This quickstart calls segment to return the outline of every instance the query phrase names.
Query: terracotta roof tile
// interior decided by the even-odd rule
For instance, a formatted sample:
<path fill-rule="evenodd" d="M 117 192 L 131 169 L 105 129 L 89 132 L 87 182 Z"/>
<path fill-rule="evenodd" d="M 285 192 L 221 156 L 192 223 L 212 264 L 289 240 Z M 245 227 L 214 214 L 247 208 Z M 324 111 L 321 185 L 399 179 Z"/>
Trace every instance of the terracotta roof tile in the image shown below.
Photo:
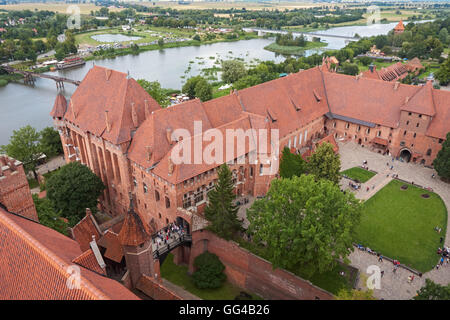
<path fill-rule="evenodd" d="M 100 266 L 96 258 L 92 249 L 88 249 L 88 250 L 84 252 L 79 256 L 72 260 L 72 262 L 84 267 L 90 270 L 99 274 L 107 276 L 106 275 L 106 270 Z"/>
<path fill-rule="evenodd" d="M 141 218 L 138 213 L 131 209 L 126 216 L 121 230 L 118 236 L 118 239 L 121 245 L 135 246 L 140 245 L 147 241 L 151 238 L 151 232 L 147 226 L 143 222 Z"/>
<path fill-rule="evenodd" d="M 433 98 L 433 91 L 432 82 L 428 81 L 426 85 L 422 86 L 400 109 L 403 110 L 420 114 L 423 114 L 431 116 L 435 116 L 435 108 Z"/>
<path fill-rule="evenodd" d="M 135 295 L 116 281 L 105 277 L 80 266 L 80 289 L 69 289 L 66 284 L 71 275 L 68 271 L 68 267 L 73 264 L 72 260 L 82 254 L 77 242 L 47 227 L 14 214 L 8 213 L 0 207 L 0 251 L 2 252 L 0 260 L 0 281 L 2 288 L 0 292 L 0 299 L 33 299 L 68 300 L 101 299 L 138 299 Z"/>
<path fill-rule="evenodd" d="M 74 238 L 79 244 L 82 251 L 86 251 L 90 248 L 90 244 L 89 244 L 92 240 L 93 235 L 98 240 L 101 236 L 101 232 L 94 221 L 95 218 L 93 217 L 91 211 L 87 210 L 86 216 L 75 225 L 72 229 Z"/>
<path fill-rule="evenodd" d="M 98 66 L 94 66 L 87 74 L 77 89 L 72 96 L 64 118 L 78 125 L 82 130 L 91 132 L 96 135 L 100 136 L 113 143 L 118 144 L 131 140 L 131 132 L 144 121 L 146 116 L 146 104 L 148 109 L 147 114 L 160 109 L 159 105 L 134 79 L 128 78 L 126 74 Z M 133 122 L 133 110 L 134 109 L 137 122 L 137 126 Z M 106 117 L 108 119 L 110 130 L 108 133 Z"/>
<path fill-rule="evenodd" d="M 106 250 L 103 256 L 118 263 L 120 263 L 124 255 L 123 249 L 118 237 L 118 234 L 110 230 L 107 230 L 103 236 L 97 241 L 98 246 L 105 248 Z"/>
<path fill-rule="evenodd" d="M 67 109 L 67 101 L 65 97 L 60 93 L 59 93 L 56 98 L 55 101 L 53 108 L 50 114 L 50 116 L 54 117 L 55 118 L 62 118 L 64 115 Z"/>

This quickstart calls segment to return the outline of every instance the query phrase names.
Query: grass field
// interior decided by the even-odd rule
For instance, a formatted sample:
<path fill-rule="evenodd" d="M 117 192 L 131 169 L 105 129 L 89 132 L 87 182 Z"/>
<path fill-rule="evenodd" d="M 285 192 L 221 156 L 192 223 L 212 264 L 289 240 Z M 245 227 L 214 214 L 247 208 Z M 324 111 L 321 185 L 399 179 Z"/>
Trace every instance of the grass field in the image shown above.
<path fill-rule="evenodd" d="M 266 50 L 274 52 L 281 54 L 292 55 L 301 55 L 303 54 L 305 50 L 313 49 L 323 47 L 325 47 L 329 44 L 322 42 L 317 42 L 307 41 L 307 42 L 306 46 L 302 47 L 296 46 L 283 46 L 276 44 L 278 43 L 273 43 L 263 48 Z"/>
<path fill-rule="evenodd" d="M 223 286 L 217 289 L 199 289 L 195 286 L 191 276 L 187 275 L 188 267 L 184 265 L 177 266 L 173 261 L 173 255 L 169 254 L 162 265 L 160 270 L 161 272 L 161 276 L 171 282 L 181 287 L 204 300 L 233 300 L 243 290 L 234 286 L 227 281 L 223 284 Z M 253 300 L 261 300 L 261 298 L 248 292 L 246 293 L 252 294 Z"/>
<path fill-rule="evenodd" d="M 274 10 L 276 9 L 281 10 L 288 9 L 290 10 L 298 8 L 308 8 L 315 7 L 323 5 L 319 3 L 316 4 L 311 2 L 262 2 L 264 1 L 256 2 L 244 2 L 240 1 L 228 2 L 194 2 L 188 5 L 181 5 L 174 1 L 158 1 L 157 4 L 158 7 L 170 8 L 179 10 L 196 9 L 221 9 L 240 8 L 244 7 L 248 10 Z M 152 2 L 147 3 L 144 2 L 139 4 L 143 5 L 152 6 Z M 341 7 L 341 4 L 332 4 Z"/>
<path fill-rule="evenodd" d="M 0 9 L 9 10 L 38 10 L 42 11 L 46 10 L 61 13 L 67 13 L 67 8 L 72 5 L 77 5 L 80 9 L 80 14 L 90 14 L 91 11 L 95 11 L 99 10 L 102 6 L 97 6 L 94 4 L 89 3 L 87 4 L 76 4 L 54 3 L 19 3 L 21 4 L 16 4 L 0 5 Z M 119 11 L 124 9 L 117 8 L 109 9 L 109 10 L 115 12 Z"/>
<path fill-rule="evenodd" d="M 358 180 L 358 181 L 363 183 L 367 181 L 375 175 L 376 174 L 372 172 L 358 167 L 354 167 L 341 172 L 341 174 L 345 175 L 354 180 Z"/>
<path fill-rule="evenodd" d="M 360 243 L 388 257 L 398 260 L 402 263 L 422 272 L 430 271 L 438 261 L 437 249 L 440 245 L 440 236 L 445 237 L 447 224 L 447 210 L 441 198 L 436 194 L 411 185 L 404 191 L 400 187 L 406 183 L 394 180 L 365 202 L 360 225 L 357 229 L 357 238 Z M 439 234 L 433 229 L 437 226 L 443 229 Z M 428 193 L 430 197 L 426 199 L 420 196 Z"/>

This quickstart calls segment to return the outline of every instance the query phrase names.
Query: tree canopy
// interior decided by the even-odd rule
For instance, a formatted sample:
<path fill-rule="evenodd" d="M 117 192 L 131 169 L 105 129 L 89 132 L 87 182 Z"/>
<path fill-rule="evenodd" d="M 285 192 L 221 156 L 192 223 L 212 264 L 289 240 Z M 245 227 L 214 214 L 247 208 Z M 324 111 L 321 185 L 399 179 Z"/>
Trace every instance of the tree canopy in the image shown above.
<path fill-rule="evenodd" d="M 280 170 L 280 176 L 283 178 L 290 178 L 293 176 L 299 176 L 305 172 L 306 168 L 306 163 L 303 159 L 300 154 L 294 154 L 290 152 L 289 148 L 285 147 L 282 152 L 279 170 Z"/>
<path fill-rule="evenodd" d="M 105 187 L 100 178 L 96 175 L 86 166 L 78 162 L 72 162 L 64 166 L 49 178 L 46 183 L 47 197 L 52 203 L 55 210 L 61 212 L 62 216 L 68 218 L 70 226 L 74 225 L 85 216 L 86 208 L 90 208 L 93 213 L 97 211 L 98 198 Z"/>
<path fill-rule="evenodd" d="M 205 210 L 205 216 L 210 222 L 209 229 L 221 237 L 227 239 L 231 239 L 233 235 L 242 229 L 241 222 L 237 217 L 238 207 L 232 203 L 235 198 L 233 191 L 234 187 L 232 180 L 232 173 L 226 164 L 223 164 L 218 171 L 218 180 L 214 188 L 208 194 L 209 202 Z"/>
<path fill-rule="evenodd" d="M 324 179 L 316 181 L 313 175 L 303 175 L 299 177 L 294 176 L 290 179 L 277 179 L 272 181 L 270 189 L 265 197 L 254 202 L 252 206 L 247 212 L 247 217 L 250 223 L 249 232 L 256 244 L 264 245 L 267 256 L 274 266 L 288 269 L 301 268 L 307 273 L 312 275 L 316 271 L 320 273 L 333 269 L 338 259 L 344 259 L 351 252 L 355 234 L 355 229 L 360 220 L 362 206 L 352 193 L 343 193 L 336 184 Z"/>
<path fill-rule="evenodd" d="M 42 148 L 42 150 L 48 157 L 52 157 L 63 153 L 63 149 L 60 137 L 59 132 L 57 131 L 52 127 L 47 127 L 40 131 L 41 136 L 40 140 Z"/>
<path fill-rule="evenodd" d="M 446 60 L 440 67 L 436 72 L 435 76 L 439 81 L 440 85 L 446 86 L 446 85 L 450 83 L 450 57 L 446 59 Z"/>
<path fill-rule="evenodd" d="M 42 148 L 40 140 L 40 133 L 35 129 L 29 125 L 28 126 L 23 127 L 18 130 L 14 130 L 8 145 L 3 145 L 0 147 L 0 151 L 5 153 L 9 156 L 18 160 L 22 162 L 26 171 L 32 171 L 37 180 L 37 175 L 36 171 L 39 159 L 43 154 Z"/>
<path fill-rule="evenodd" d="M 195 258 L 194 262 L 194 266 L 197 270 L 192 274 L 194 283 L 198 288 L 203 289 L 212 289 L 221 287 L 223 283 L 226 279 L 226 276 L 223 272 L 225 268 L 223 264 L 215 254 L 206 251 Z"/>
<path fill-rule="evenodd" d="M 315 175 L 319 179 L 326 179 L 333 182 L 333 183 L 338 184 L 340 179 L 340 159 L 339 154 L 336 154 L 333 149 L 333 145 L 327 142 L 323 142 L 315 150 L 313 154 L 308 158 L 307 169 L 308 173 Z"/>
<path fill-rule="evenodd" d="M 226 60 L 222 62 L 222 80 L 227 83 L 233 83 L 247 75 L 247 71 L 243 62 L 238 60 Z"/>
<path fill-rule="evenodd" d="M 32 197 L 35 205 L 39 220 L 41 224 L 53 229 L 63 234 L 67 234 L 67 224 L 54 209 L 50 200 L 46 198 L 40 199 L 36 193 Z"/>
<path fill-rule="evenodd" d="M 426 279 L 425 285 L 419 290 L 417 291 L 417 295 L 412 299 L 417 300 L 450 300 L 450 284 L 445 286 L 440 285 L 435 283 L 431 280 L 430 279 Z"/>
<path fill-rule="evenodd" d="M 165 90 L 163 89 L 158 81 L 155 81 L 151 82 L 144 79 L 139 79 L 137 81 L 142 88 L 147 91 L 150 95 L 154 99 L 159 103 L 162 108 L 166 107 L 169 105 L 170 101 Z"/>
<path fill-rule="evenodd" d="M 439 176 L 446 179 L 450 179 L 450 132 L 448 132 L 446 136 L 446 140 L 442 143 L 442 148 L 438 153 L 436 157 L 433 162 L 433 165 Z"/>

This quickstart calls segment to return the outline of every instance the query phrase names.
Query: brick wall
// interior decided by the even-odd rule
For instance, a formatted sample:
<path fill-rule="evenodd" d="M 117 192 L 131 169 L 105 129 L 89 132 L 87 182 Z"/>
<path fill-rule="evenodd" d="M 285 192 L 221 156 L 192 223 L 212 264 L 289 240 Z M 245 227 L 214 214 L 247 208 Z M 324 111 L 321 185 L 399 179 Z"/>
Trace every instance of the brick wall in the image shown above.
<path fill-rule="evenodd" d="M 253 254 L 247 250 L 242 248 L 236 243 L 232 241 L 227 241 L 218 237 L 207 230 L 197 231 L 192 234 L 192 243 L 189 267 L 190 272 L 194 272 L 193 262 L 197 256 L 207 250 L 212 253 L 216 254 L 225 266 L 225 272 L 229 281 L 243 289 L 259 295 L 266 299 L 301 300 L 310 300 L 319 299 L 326 300 L 333 299 L 333 295 L 326 291 L 313 285 L 308 281 L 296 276 L 288 271 L 281 269 L 274 270 L 271 263 Z"/>
<path fill-rule="evenodd" d="M 142 275 L 136 287 L 136 288 L 144 293 L 148 296 L 155 300 L 182 300 L 182 298 L 172 291 L 159 283 L 152 278 L 146 275 Z"/>

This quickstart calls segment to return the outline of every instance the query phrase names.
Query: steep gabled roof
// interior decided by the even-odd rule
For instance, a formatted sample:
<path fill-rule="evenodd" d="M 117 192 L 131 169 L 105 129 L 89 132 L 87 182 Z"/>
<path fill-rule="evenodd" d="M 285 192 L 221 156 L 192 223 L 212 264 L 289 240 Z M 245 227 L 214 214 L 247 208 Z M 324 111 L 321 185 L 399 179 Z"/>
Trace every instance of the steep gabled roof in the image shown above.
<path fill-rule="evenodd" d="M 97 66 L 94 66 L 87 74 L 77 89 L 72 96 L 69 103 L 65 118 L 79 126 L 82 130 L 91 132 L 96 135 L 102 137 L 115 144 L 120 144 L 131 140 L 131 132 L 135 130 L 145 119 L 146 113 L 145 109 L 148 108 L 147 114 L 160 109 L 159 105 L 133 78 L 128 78 L 126 74 Z M 133 112 L 135 114 L 136 126 L 133 118 Z M 107 119 L 109 124 L 109 132 L 107 126 Z"/>
<path fill-rule="evenodd" d="M 134 294 L 118 282 L 100 275 L 80 265 L 80 289 L 69 289 L 67 283 L 73 277 L 69 267 L 73 265 L 73 260 L 83 254 L 77 242 L 52 229 L 14 214 L 10 213 L 0 208 L 0 280 L 1 286 L 0 299 L 64 300 L 117 299 L 139 299 Z"/>
<path fill-rule="evenodd" d="M 67 101 L 65 97 L 60 93 L 59 93 L 56 98 L 55 101 L 53 108 L 50 114 L 50 116 L 54 117 L 55 118 L 62 118 L 64 115 L 67 109 Z"/>
<path fill-rule="evenodd" d="M 124 255 L 123 249 L 120 243 L 118 236 L 119 235 L 111 230 L 107 230 L 103 236 L 97 242 L 98 246 L 105 248 L 106 250 L 104 254 L 104 257 L 109 259 L 118 263 L 120 263 Z"/>
<path fill-rule="evenodd" d="M 442 139 L 446 139 L 446 135 L 450 130 L 450 92 L 436 89 L 432 89 L 433 97 L 434 104 L 436 112 L 427 130 L 426 134 L 429 136 L 436 137 Z"/>
<path fill-rule="evenodd" d="M 432 82 L 428 81 L 425 85 L 420 88 L 401 108 L 401 110 L 432 116 L 436 114 L 433 98 L 433 91 Z"/>
<path fill-rule="evenodd" d="M 139 214 L 135 212 L 133 208 L 131 208 L 126 216 L 121 230 L 118 237 L 120 244 L 130 246 L 137 246 L 142 244 L 147 241 L 151 238 L 151 233 L 149 229 L 143 222 Z"/>
<path fill-rule="evenodd" d="M 106 270 L 100 266 L 98 262 L 92 249 L 88 249 L 79 256 L 72 260 L 72 262 L 84 267 L 99 274 L 106 276 Z"/>

